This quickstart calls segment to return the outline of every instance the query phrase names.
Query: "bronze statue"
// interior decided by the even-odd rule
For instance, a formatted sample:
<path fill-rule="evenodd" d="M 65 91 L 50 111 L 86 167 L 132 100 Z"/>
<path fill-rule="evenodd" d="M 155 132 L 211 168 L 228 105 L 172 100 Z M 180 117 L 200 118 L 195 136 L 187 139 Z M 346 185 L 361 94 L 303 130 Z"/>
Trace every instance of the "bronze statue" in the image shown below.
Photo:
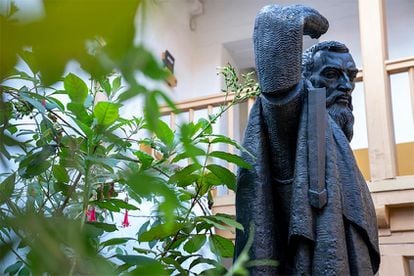
<path fill-rule="evenodd" d="M 246 230 L 252 222 L 255 230 L 253 245 L 249 252 L 251 259 L 271 259 L 279 261 L 279 266 L 257 266 L 250 269 L 251 275 L 373 275 L 378 271 L 380 260 L 375 210 L 366 183 L 357 166 L 349 142 L 353 136 L 352 93 L 357 70 L 348 49 L 344 44 L 332 41 L 319 43 L 302 53 L 303 34 L 317 39 L 328 30 L 328 21 L 314 9 L 299 5 L 285 7 L 272 5 L 263 8 L 257 16 L 254 29 L 254 46 L 261 94 L 252 108 L 243 144 L 256 158 L 244 154 L 244 158 L 254 166 L 251 170 L 239 169 L 236 198 L 236 219 L 243 224 Z M 249 234 L 248 230 L 236 232 L 236 258 L 242 250 Z"/>

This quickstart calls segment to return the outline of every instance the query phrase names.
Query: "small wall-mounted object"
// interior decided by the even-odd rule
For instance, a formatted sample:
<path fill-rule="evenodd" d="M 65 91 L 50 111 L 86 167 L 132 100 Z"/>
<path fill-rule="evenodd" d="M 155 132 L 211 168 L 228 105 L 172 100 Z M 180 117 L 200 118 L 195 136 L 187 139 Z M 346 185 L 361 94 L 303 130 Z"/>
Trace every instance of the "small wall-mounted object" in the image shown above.
<path fill-rule="evenodd" d="M 174 75 L 174 69 L 175 59 L 172 55 L 168 50 L 167 50 L 162 53 L 162 60 L 165 66 L 170 72 L 171 73 L 166 80 L 167 84 L 171 87 L 176 87 L 177 85 L 177 80 L 175 76 Z"/>

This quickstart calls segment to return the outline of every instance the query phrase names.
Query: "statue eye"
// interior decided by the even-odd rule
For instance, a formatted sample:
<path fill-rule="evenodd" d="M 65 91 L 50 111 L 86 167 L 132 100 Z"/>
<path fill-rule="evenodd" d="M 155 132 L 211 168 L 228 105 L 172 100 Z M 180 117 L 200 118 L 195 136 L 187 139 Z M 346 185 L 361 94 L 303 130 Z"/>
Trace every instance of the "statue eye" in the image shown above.
<path fill-rule="evenodd" d="M 328 69 L 330 70 L 326 70 L 323 72 L 323 76 L 329 79 L 334 79 L 338 78 L 339 75 L 337 71 L 332 69 Z"/>

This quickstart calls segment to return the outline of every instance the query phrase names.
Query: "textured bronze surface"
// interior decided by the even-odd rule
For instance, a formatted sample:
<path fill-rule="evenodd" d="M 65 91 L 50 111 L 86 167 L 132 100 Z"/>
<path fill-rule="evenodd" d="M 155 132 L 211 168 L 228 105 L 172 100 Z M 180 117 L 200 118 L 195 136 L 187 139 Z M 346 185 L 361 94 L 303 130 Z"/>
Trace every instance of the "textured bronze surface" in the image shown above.
<path fill-rule="evenodd" d="M 253 224 L 255 229 L 253 245 L 249 252 L 251 260 L 272 259 L 280 262 L 280 266 L 257 266 L 249 268 L 252 275 L 374 275 L 378 270 L 380 260 L 375 212 L 368 188 L 357 166 L 349 144 L 353 134 L 352 100 L 351 95 L 357 70 L 347 47 L 341 43 L 332 41 L 316 44 L 302 54 L 302 40 L 304 34 L 316 38 L 328 31 L 328 21 L 314 9 L 299 5 L 283 7 L 271 4 L 263 8 L 257 16 L 254 29 L 254 44 L 259 83 L 262 91 L 251 110 L 243 144 L 255 157 L 243 153 L 243 158 L 254 166 L 251 170 L 240 169 L 237 178 L 236 209 L 237 220 L 247 229 Z M 236 233 L 236 257 L 240 254 L 247 240 L 248 230 Z M 323 94 L 308 95 L 308 93 L 326 93 L 326 97 L 319 97 Z"/>

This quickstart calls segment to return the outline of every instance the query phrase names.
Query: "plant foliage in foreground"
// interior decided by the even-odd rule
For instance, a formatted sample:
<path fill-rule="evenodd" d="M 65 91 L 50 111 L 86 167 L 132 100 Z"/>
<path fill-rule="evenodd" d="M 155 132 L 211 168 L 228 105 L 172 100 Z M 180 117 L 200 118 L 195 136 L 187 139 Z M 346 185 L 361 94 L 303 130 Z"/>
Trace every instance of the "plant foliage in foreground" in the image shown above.
<path fill-rule="evenodd" d="M 90 13 L 77 14 L 77 18 L 88 28 L 76 31 L 71 24 L 76 8 L 70 1 L 62 1 L 60 6 L 54 1 L 44 1 L 46 17 L 28 26 L 13 23 L 10 16 L 1 18 L 2 29 L 17 34 L 10 42 L 9 52 L 2 54 L 2 66 L 1 79 L 0 154 L 16 166 L 0 173 L 0 263 L 13 254 L 14 261 L 0 272 L 11 275 L 46 274 L 54 275 L 73 274 L 117 275 L 122 274 L 155 275 L 175 274 L 188 275 L 204 270 L 203 274 L 246 274 L 247 251 L 228 272 L 221 263 L 221 258 L 232 258 L 234 244 L 229 240 L 214 233 L 214 228 L 230 230 L 243 229 L 231 216 L 223 214 L 211 215 L 212 190 L 221 184 L 235 190 L 235 174 L 227 168 L 229 163 L 246 168 L 250 166 L 237 155 L 219 150 L 219 144 L 230 145 L 243 152 L 242 147 L 228 137 L 212 133 L 212 126 L 229 107 L 257 94 L 259 88 L 248 73 L 240 83 L 233 68 L 229 66 L 220 69 L 227 82 L 226 92 L 236 92 L 232 102 L 220 108 L 219 113 L 194 123 L 181 124 L 175 132 L 160 119 L 159 105 L 164 102 L 174 108 L 170 99 L 161 91 L 148 89 L 134 77 L 138 71 L 152 80 L 161 80 L 168 76 L 146 49 L 132 44 L 132 36 L 121 37 L 106 24 L 90 24 Z M 128 9 L 119 9 L 112 22 L 133 34 L 133 17 L 139 1 L 129 1 Z M 120 110 L 128 99 L 135 96 L 142 97 L 144 117 L 121 118 Z M 91 76 L 88 83 L 75 74 L 59 75 L 70 58 L 76 59 Z M 57 26 L 61 26 L 60 33 L 71 34 L 76 43 L 63 46 L 45 43 Z M 133 236 L 124 236 L 121 227 L 131 227 L 128 212 L 140 217 L 141 223 Z M 14 54 L 18 54 L 31 71 L 10 70 L 15 63 Z M 110 18 L 103 15 L 113 11 L 110 0 L 100 7 L 101 18 Z M 85 10 L 96 10 L 93 1 L 85 1 Z M 148 204 L 154 205 L 153 212 L 149 213 L 139 209 Z M 202 252 L 211 251 L 217 258 L 206 258 Z M 117 213 L 124 217 L 122 224 L 116 221 Z M 68 12 L 57 16 L 56 10 L 60 8 Z M 38 32 L 43 36 L 36 38 L 29 34 Z M 21 45 L 32 46 L 32 50 L 22 49 Z M 52 53 L 57 59 L 50 59 Z"/>
<path fill-rule="evenodd" d="M 229 230 L 236 228 L 242 230 L 242 226 L 229 215 L 221 214 L 212 215 L 209 208 L 212 203 L 212 189 L 219 185 L 226 185 L 230 190 L 235 190 L 235 174 L 227 168 L 228 162 L 246 168 L 250 166 L 237 155 L 217 150 L 219 144 L 231 145 L 238 149 L 243 150 L 236 142 L 223 135 L 213 134 L 212 125 L 230 106 L 221 107 L 219 113 L 207 119 L 201 119 L 196 123 L 181 124 L 176 132 L 158 118 L 153 129 L 144 118 L 121 118 L 118 110 L 122 107 L 119 77 L 96 81 L 100 84 L 89 87 L 82 79 L 71 73 L 63 78 L 63 90 L 57 90 L 43 85 L 36 73 L 24 75 L 33 84 L 19 87 L 3 86 L 9 120 L 3 124 L 7 134 L 21 140 L 18 149 L 10 148 L 9 157 L 19 165 L 15 170 L 2 174 L 0 210 L 2 252 L 13 251 L 17 258 L 4 272 L 31 271 L 35 273 L 47 272 L 52 274 L 101 272 L 107 274 L 109 270 L 114 274 L 124 272 L 149 273 L 157 275 L 179 273 L 184 275 L 191 274 L 199 263 L 211 265 L 210 273 L 224 274 L 226 270 L 220 263 L 220 258 L 230 258 L 233 254 L 233 245 L 231 241 L 214 233 L 213 227 Z M 145 215 L 149 217 L 139 228 L 135 237 L 124 237 L 108 238 L 108 233 L 121 231 L 113 220 L 114 213 L 138 210 L 142 202 L 150 202 L 156 207 L 154 213 Z M 206 259 L 199 252 L 205 244 L 219 259 Z M 98 93 L 105 93 L 109 99 L 92 104 Z M 252 94 L 240 91 L 232 105 Z M 69 101 L 65 106 L 58 98 L 62 95 L 68 95 Z M 23 72 L 15 72 L 8 78 L 18 78 Z M 147 130 L 153 130 L 155 134 L 145 137 Z M 132 200 L 126 202 L 125 193 Z M 125 250 L 127 243 L 133 250 Z M 147 153 L 150 147 L 153 154 Z"/>

